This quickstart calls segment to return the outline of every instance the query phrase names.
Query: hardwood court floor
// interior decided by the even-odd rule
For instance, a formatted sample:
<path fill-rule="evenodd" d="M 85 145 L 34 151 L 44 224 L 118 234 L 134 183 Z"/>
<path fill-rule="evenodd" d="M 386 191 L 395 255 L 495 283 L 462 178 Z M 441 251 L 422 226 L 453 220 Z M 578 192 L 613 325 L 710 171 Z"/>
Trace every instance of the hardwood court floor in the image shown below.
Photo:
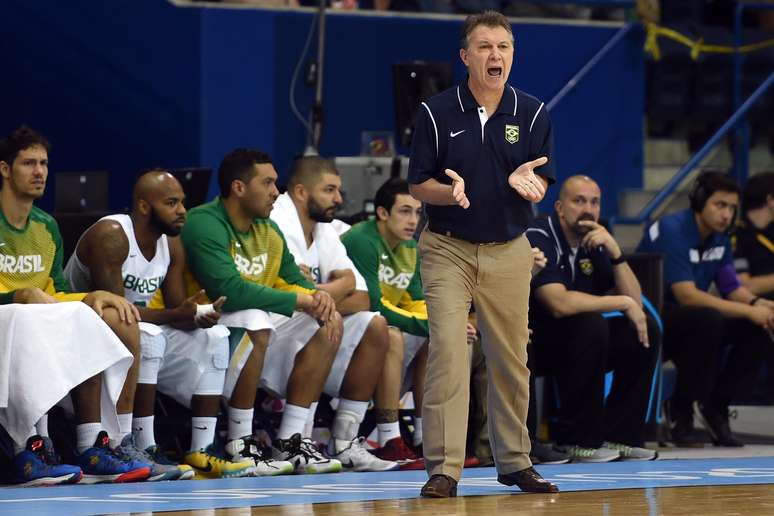
<path fill-rule="evenodd" d="M 476 516 L 483 515 L 516 514 L 533 516 L 576 515 L 627 515 L 634 514 L 661 515 L 699 515 L 703 516 L 736 515 L 755 516 L 774 515 L 774 485 L 709 486 L 586 491 L 561 493 L 552 495 L 476 496 L 459 497 L 452 500 L 438 500 L 410 499 L 339 503 L 311 504 L 156 513 L 167 515 L 204 516 L 242 516 L 275 515 L 326 516 L 341 515 L 345 516 L 398 514 L 405 515 L 443 515 Z"/>

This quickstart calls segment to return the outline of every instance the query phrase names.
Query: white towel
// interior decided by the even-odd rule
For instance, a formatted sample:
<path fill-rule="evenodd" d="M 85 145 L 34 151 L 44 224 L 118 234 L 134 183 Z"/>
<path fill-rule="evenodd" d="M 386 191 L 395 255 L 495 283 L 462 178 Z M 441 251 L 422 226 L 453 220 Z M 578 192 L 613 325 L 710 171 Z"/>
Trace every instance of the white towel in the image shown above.
<path fill-rule="evenodd" d="M 288 194 L 284 192 L 277 200 L 271 213 L 271 219 L 275 221 L 284 235 L 290 251 L 293 255 L 297 264 L 303 264 L 311 267 L 319 265 L 322 282 L 328 282 L 331 271 L 349 269 L 353 271 L 356 281 L 356 290 L 367 291 L 367 286 L 365 281 L 349 258 L 336 230 L 331 223 L 316 223 L 313 235 L 313 240 L 317 247 L 317 254 L 320 264 L 312 263 L 314 259 L 308 248 L 299 217 L 294 203 Z"/>
<path fill-rule="evenodd" d="M 68 394 L 70 390 L 92 376 L 102 373 L 101 412 L 103 425 L 108 432 L 118 432 L 116 404 L 133 359 L 131 353 L 92 309 L 79 301 L 53 304 L 21 305 L 17 304 L 0 306 L 0 405 L 0 423 L 17 443 L 22 443 L 41 416 Z"/>

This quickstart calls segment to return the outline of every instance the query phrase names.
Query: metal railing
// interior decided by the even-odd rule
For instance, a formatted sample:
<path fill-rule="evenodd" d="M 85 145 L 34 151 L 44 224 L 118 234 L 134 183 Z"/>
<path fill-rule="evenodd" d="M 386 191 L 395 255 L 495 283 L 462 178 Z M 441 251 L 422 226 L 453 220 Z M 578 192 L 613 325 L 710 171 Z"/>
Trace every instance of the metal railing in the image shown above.
<path fill-rule="evenodd" d="M 617 218 L 615 223 L 626 224 L 640 224 L 649 220 L 658 207 L 671 195 L 689 174 L 721 139 L 740 122 L 752 106 L 774 83 L 774 71 L 767 78 L 747 99 L 688 162 L 677 172 L 667 184 L 641 211 L 637 216 L 628 218 Z"/>
<path fill-rule="evenodd" d="M 550 111 L 571 91 L 575 88 L 598 63 L 634 28 L 639 23 L 629 23 L 617 31 L 615 35 L 607 41 L 599 51 L 571 78 L 551 100 L 547 103 L 546 108 Z"/>

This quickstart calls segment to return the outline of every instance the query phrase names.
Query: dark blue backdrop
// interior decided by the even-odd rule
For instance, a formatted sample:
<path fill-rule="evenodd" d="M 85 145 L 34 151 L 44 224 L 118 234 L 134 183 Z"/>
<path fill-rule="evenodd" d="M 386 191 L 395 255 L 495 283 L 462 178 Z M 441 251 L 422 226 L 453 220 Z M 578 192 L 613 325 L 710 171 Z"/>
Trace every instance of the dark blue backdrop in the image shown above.
<path fill-rule="evenodd" d="M 4 69 L 0 83 L 0 131 L 4 134 L 24 121 L 43 132 L 52 142 L 51 171 L 110 170 L 112 208 L 125 208 L 136 171 L 155 165 L 174 167 L 201 165 L 216 167 L 222 155 L 240 144 L 259 147 L 274 155 L 281 176 L 306 143 L 302 126 L 290 113 L 288 98 L 290 79 L 313 18 L 306 12 L 265 11 L 239 8 L 178 8 L 162 0 L 3 0 L 0 4 L 0 49 Z M 419 19 L 336 13 L 329 16 L 324 89 L 326 123 L 320 150 L 327 156 L 358 154 L 362 130 L 394 130 L 391 63 L 413 60 L 453 62 L 457 80 L 465 75 L 456 48 L 462 20 Z M 556 135 L 556 161 L 560 177 L 583 171 L 597 178 L 604 190 L 604 214 L 612 214 L 618 189 L 641 185 L 644 89 L 641 32 L 634 31 L 552 112 Z M 510 82 L 547 102 L 613 35 L 618 28 L 536 23 L 515 23 L 516 56 Z M 300 83 L 295 94 L 302 112 L 306 115 L 314 93 Z M 50 210 L 52 187 L 40 206 Z M 316 52 L 315 38 L 310 53 Z"/>

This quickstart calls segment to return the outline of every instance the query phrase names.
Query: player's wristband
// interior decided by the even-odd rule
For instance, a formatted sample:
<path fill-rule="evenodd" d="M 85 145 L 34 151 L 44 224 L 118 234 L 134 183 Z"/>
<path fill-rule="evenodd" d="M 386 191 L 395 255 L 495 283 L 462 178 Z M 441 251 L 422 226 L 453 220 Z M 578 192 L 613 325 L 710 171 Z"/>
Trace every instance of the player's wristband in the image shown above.
<path fill-rule="evenodd" d="M 622 252 L 621 254 L 618 258 L 612 259 L 610 261 L 611 265 L 615 266 L 624 263 L 626 263 L 626 259 L 624 256 Z"/>

